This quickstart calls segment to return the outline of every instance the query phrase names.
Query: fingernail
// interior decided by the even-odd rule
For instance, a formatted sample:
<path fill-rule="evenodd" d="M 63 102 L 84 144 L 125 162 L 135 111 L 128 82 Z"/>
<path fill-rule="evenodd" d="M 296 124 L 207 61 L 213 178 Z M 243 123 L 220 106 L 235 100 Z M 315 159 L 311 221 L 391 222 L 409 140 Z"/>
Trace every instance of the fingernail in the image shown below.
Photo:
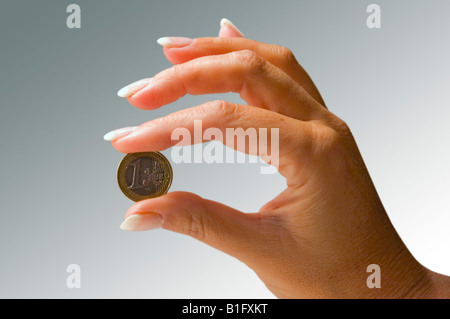
<path fill-rule="evenodd" d="M 109 141 L 113 141 L 128 135 L 136 129 L 138 127 L 126 127 L 120 129 L 114 130 L 104 135 L 104 140 Z"/>
<path fill-rule="evenodd" d="M 244 36 L 242 32 L 229 20 L 225 18 L 222 18 L 220 22 L 220 24 L 221 28 L 226 27 L 232 28 L 233 29 L 241 35 Z"/>
<path fill-rule="evenodd" d="M 157 38 L 157 43 L 164 47 L 176 47 L 181 48 L 179 47 L 184 47 L 192 43 L 194 40 L 190 38 L 184 37 L 162 37 L 158 39 Z"/>
<path fill-rule="evenodd" d="M 140 231 L 151 230 L 161 228 L 162 223 L 162 219 L 160 215 L 155 213 L 139 213 L 131 216 L 125 219 L 120 226 L 120 229 L 126 231 Z"/>
<path fill-rule="evenodd" d="M 117 95 L 120 97 L 128 98 L 139 91 L 152 81 L 152 77 L 147 79 L 143 79 L 135 82 L 124 87 L 117 92 Z"/>

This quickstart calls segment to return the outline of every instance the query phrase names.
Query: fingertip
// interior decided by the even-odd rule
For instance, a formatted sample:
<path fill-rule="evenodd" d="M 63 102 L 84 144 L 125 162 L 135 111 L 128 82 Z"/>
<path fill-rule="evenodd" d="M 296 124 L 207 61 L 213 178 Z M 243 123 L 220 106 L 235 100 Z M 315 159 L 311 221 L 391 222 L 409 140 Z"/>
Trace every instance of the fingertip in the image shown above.
<path fill-rule="evenodd" d="M 163 52 L 168 61 L 169 61 L 174 65 L 183 63 L 193 58 L 193 52 L 195 52 L 195 49 L 191 47 L 187 48 L 175 48 L 163 47 Z"/>
<path fill-rule="evenodd" d="M 151 107 L 148 103 L 149 98 L 144 99 L 143 96 L 139 96 L 142 95 L 138 93 L 137 95 L 131 96 L 127 98 L 128 102 L 134 107 L 138 108 L 139 109 L 146 110 L 151 109 Z"/>
<path fill-rule="evenodd" d="M 161 91 L 158 95 L 157 89 L 155 85 L 151 84 L 139 91 L 133 95 L 127 98 L 128 102 L 133 106 L 139 109 L 146 110 L 152 110 L 160 107 L 168 103 L 165 99 L 165 94 L 161 93 Z"/>

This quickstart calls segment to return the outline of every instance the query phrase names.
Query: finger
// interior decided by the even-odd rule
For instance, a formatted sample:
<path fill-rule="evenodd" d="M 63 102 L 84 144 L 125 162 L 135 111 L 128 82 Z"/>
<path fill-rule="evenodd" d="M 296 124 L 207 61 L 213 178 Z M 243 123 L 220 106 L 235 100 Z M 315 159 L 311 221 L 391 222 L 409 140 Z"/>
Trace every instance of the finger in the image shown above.
<path fill-rule="evenodd" d="M 249 104 L 271 110 L 297 119 L 310 120 L 324 118 L 328 112 L 317 102 L 299 85 L 282 71 L 265 60 L 252 51 L 245 50 L 219 55 L 202 57 L 179 65 L 174 66 L 159 73 L 145 86 L 140 88 L 128 99 L 131 104 L 141 109 L 154 109 L 170 103 L 187 94 L 193 95 L 232 92 L 237 92 Z"/>
<path fill-rule="evenodd" d="M 125 215 L 125 219 L 120 228 L 127 231 L 143 231 L 161 228 L 190 236 L 245 262 L 251 262 L 254 258 L 265 255 L 265 249 L 268 245 L 264 244 L 274 231 L 268 228 L 275 225 L 265 222 L 264 216 L 254 213 L 244 213 L 217 202 L 204 199 L 194 194 L 185 192 L 172 192 L 156 198 L 140 201 L 131 206 Z"/>
<path fill-rule="evenodd" d="M 112 141 L 112 145 L 122 153 L 132 153 L 150 151 L 161 151 L 173 146 L 179 146 L 202 143 L 212 140 L 218 140 L 230 148 L 253 155 L 257 155 L 263 160 L 278 169 L 283 176 L 294 181 L 298 179 L 299 173 L 298 169 L 301 165 L 301 160 L 310 154 L 312 133 L 311 125 L 270 111 L 251 106 L 241 105 L 223 101 L 212 101 L 198 106 L 176 112 L 164 117 L 153 120 L 142 125 L 133 130 L 128 135 L 120 137 Z"/>
<path fill-rule="evenodd" d="M 298 62 L 293 54 L 288 48 L 273 44 L 268 44 L 241 37 L 229 37 L 225 38 L 205 37 L 206 38 L 186 39 L 178 44 L 172 44 L 169 37 L 165 42 L 160 42 L 164 47 L 164 53 L 167 59 L 174 64 L 179 64 L 201 57 L 211 55 L 218 55 L 228 53 L 235 51 L 250 50 L 255 52 L 264 59 L 282 70 L 305 89 L 316 101 L 325 107 L 325 104 L 318 90 L 308 74 Z"/>
<path fill-rule="evenodd" d="M 220 25 L 221 27 L 219 33 L 219 37 L 225 38 L 234 37 L 244 37 L 243 33 L 229 20 L 225 18 L 224 18 L 220 20 Z"/>

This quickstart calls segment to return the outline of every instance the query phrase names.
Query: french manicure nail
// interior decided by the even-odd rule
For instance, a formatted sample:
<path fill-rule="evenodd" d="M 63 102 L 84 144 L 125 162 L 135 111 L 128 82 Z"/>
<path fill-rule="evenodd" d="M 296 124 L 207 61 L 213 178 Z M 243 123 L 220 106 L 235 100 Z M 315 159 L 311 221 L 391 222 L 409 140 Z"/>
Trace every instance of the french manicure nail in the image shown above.
<path fill-rule="evenodd" d="M 114 141 L 120 138 L 124 137 L 128 135 L 136 129 L 138 127 L 126 127 L 120 129 L 114 130 L 104 135 L 104 140 L 109 141 Z"/>
<path fill-rule="evenodd" d="M 147 79 L 143 79 L 135 82 L 124 87 L 117 92 L 117 95 L 120 97 L 128 98 L 139 91 L 152 81 L 152 77 Z"/>
<path fill-rule="evenodd" d="M 139 213 L 130 216 L 124 220 L 120 226 L 120 229 L 126 231 L 140 231 L 151 230 L 156 229 L 161 227 L 162 223 L 162 219 L 160 215 L 155 213 Z"/>
<path fill-rule="evenodd" d="M 242 32 L 229 20 L 225 18 L 222 18 L 220 22 L 220 24 L 221 28 L 225 27 L 229 27 L 233 29 L 241 35 L 244 36 Z"/>
<path fill-rule="evenodd" d="M 186 46 L 192 43 L 193 39 L 185 37 L 164 37 L 157 39 L 157 43 L 164 47 L 178 47 L 178 48 Z"/>

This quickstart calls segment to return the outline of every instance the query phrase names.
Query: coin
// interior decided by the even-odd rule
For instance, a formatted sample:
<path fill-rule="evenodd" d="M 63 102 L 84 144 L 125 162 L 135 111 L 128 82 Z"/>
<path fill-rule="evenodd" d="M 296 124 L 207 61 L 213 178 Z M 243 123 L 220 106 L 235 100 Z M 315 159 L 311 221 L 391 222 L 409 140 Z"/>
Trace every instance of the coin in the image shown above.
<path fill-rule="evenodd" d="M 139 201 L 145 199 L 157 197 L 167 193 L 171 185 L 173 177 L 173 172 L 170 164 L 165 156 L 158 152 L 141 152 L 127 154 L 120 163 L 117 170 L 117 181 L 122 192 L 129 198 L 134 201 Z"/>

